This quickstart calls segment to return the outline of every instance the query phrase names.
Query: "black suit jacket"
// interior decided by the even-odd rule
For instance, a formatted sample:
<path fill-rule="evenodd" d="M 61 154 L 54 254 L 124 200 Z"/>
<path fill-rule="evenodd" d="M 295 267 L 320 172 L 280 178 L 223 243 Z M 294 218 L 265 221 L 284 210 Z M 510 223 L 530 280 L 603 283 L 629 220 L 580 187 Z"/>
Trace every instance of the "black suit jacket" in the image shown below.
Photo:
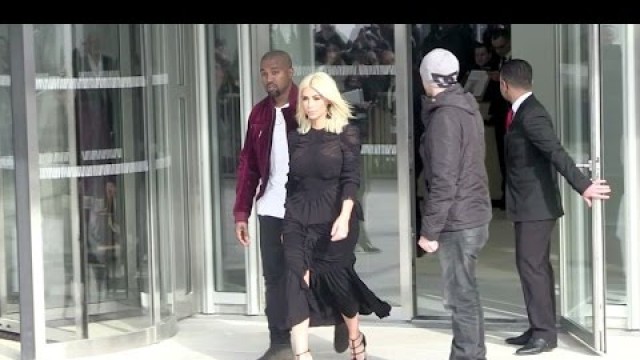
<path fill-rule="evenodd" d="M 524 221 L 548 220 L 558 218 L 564 214 L 562 206 L 557 178 L 558 171 L 578 193 L 582 194 L 591 184 L 591 180 L 577 168 L 574 161 L 564 149 L 554 131 L 550 115 L 539 101 L 531 94 L 520 106 L 515 114 L 511 127 L 507 131 L 505 137 L 506 189 L 506 209 L 508 218 L 515 222 Z"/>

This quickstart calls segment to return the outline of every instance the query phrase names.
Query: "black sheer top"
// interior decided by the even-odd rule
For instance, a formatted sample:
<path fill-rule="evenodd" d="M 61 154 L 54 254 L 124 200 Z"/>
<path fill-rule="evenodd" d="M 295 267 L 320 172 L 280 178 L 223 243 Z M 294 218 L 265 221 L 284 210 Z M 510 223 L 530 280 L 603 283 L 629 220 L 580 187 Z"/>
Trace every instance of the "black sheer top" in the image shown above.
<path fill-rule="evenodd" d="M 343 200 L 352 198 L 356 204 L 354 208 L 358 217 L 362 219 L 362 211 L 357 198 L 357 194 L 360 181 L 360 151 L 361 147 L 359 129 L 356 125 L 347 124 L 339 135 L 323 130 L 312 129 L 306 134 L 301 134 L 296 131 L 289 132 L 288 138 L 290 159 L 288 176 L 285 219 L 294 219 L 304 224 L 318 224 L 332 222 L 336 219 L 340 212 Z"/>

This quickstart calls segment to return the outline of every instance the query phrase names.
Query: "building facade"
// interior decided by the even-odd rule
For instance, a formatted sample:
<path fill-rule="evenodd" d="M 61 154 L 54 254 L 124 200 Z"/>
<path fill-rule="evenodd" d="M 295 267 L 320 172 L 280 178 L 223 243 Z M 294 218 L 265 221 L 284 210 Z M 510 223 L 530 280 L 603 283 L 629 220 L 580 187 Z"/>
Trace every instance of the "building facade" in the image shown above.
<path fill-rule="evenodd" d="M 421 196 L 414 155 L 420 80 L 414 71 L 421 57 L 420 48 L 433 27 L 428 24 L 196 24 L 169 25 L 137 24 L 0 24 L 0 259 L 0 332 L 19 333 L 22 359 L 67 358 L 147 345 L 175 335 L 179 320 L 197 313 L 262 315 L 264 306 L 262 276 L 256 240 L 247 250 L 236 243 L 231 212 L 235 195 L 235 169 L 252 105 L 264 95 L 258 71 L 261 54 L 276 47 L 293 55 L 296 81 L 319 68 L 333 74 L 356 109 L 354 121 L 363 133 L 361 198 L 366 213 L 358 248 L 356 269 L 375 292 L 394 305 L 389 319 L 429 323 L 448 320 L 441 303 L 438 262 L 415 258 L 415 210 Z M 613 199 L 589 206 L 561 179 L 566 214 L 559 223 L 551 252 L 557 276 L 558 318 L 561 326 L 597 351 L 605 354 L 608 330 L 640 331 L 640 265 L 633 260 L 640 252 L 640 244 L 632 240 L 638 229 L 640 195 L 635 184 L 640 185 L 637 100 L 640 96 L 640 24 L 511 24 L 512 57 L 527 59 L 534 67 L 534 91 L 550 112 L 563 145 L 591 177 L 607 179 L 613 188 Z M 487 324 L 524 326 L 526 318 L 513 252 L 513 235 L 503 212 L 495 208 L 489 244 L 483 253 L 478 274 Z M 500 178 L 491 124 L 486 126 L 487 160 L 493 198 L 500 197 Z M 479 41 L 487 24 L 472 24 L 466 29 Z M 259 242 L 256 219 L 250 218 L 250 231 Z"/>

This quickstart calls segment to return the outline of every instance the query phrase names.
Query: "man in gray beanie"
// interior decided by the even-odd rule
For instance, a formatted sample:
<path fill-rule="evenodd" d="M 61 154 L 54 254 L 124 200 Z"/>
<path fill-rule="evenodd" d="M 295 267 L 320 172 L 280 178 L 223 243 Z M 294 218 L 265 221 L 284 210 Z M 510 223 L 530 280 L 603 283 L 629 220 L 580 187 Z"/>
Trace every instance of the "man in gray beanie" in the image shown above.
<path fill-rule="evenodd" d="M 451 52 L 437 47 L 425 55 L 419 69 L 420 74 L 427 96 L 423 96 L 421 116 L 425 129 L 420 142 L 420 152 L 424 165 L 425 194 L 420 235 L 417 245 L 428 253 L 437 253 L 441 267 L 444 292 L 443 297 L 444 306 L 452 313 L 453 338 L 449 360 L 486 360 L 483 312 L 477 287 L 475 270 L 478 255 L 488 240 L 489 224 L 492 216 L 487 174 L 485 164 L 484 126 L 477 102 L 471 94 L 465 92 L 457 81 L 459 66 L 458 60 Z"/>

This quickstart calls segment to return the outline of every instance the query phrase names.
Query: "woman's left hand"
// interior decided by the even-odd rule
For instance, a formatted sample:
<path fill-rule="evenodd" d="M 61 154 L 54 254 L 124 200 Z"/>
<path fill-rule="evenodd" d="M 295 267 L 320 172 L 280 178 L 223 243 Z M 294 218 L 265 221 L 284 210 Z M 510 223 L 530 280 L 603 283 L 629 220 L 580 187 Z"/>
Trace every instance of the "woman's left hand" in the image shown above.
<path fill-rule="evenodd" d="M 337 241 L 345 239 L 348 235 L 349 229 L 349 219 L 339 216 L 334 223 L 332 227 L 331 234 L 331 241 Z"/>

